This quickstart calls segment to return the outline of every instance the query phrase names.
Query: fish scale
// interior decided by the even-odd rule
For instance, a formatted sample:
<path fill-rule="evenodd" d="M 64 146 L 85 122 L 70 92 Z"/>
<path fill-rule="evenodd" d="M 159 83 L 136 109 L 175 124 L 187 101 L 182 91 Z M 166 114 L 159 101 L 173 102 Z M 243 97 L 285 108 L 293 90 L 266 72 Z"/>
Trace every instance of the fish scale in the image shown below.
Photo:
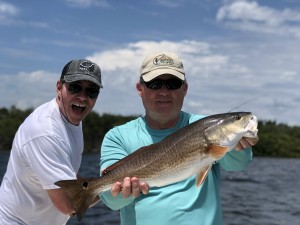
<path fill-rule="evenodd" d="M 258 140 L 257 131 L 257 118 L 249 112 L 237 112 L 233 113 L 216 114 L 201 119 L 178 130 L 161 141 L 157 143 L 142 147 L 104 170 L 101 177 L 95 178 L 83 178 L 76 180 L 64 180 L 54 183 L 63 189 L 70 198 L 78 219 L 80 221 L 96 196 L 107 190 L 110 190 L 115 182 L 122 182 L 125 177 L 136 177 L 142 182 L 147 183 L 151 191 L 151 187 L 158 187 L 167 185 L 184 180 L 196 174 L 196 185 L 199 186 L 203 183 L 212 165 L 215 161 L 220 159 L 230 150 L 236 146 L 241 138 L 245 137 L 251 140 L 252 144 L 256 144 Z"/>

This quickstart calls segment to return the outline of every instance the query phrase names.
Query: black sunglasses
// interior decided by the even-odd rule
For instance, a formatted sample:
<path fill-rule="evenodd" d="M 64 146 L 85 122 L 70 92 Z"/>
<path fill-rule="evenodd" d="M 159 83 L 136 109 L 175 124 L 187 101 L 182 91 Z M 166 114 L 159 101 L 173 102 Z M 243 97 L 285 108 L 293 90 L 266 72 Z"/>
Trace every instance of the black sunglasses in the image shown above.
<path fill-rule="evenodd" d="M 148 82 L 145 82 L 141 77 L 140 82 L 144 84 L 145 84 L 146 87 L 150 89 L 157 90 L 161 88 L 164 83 L 168 90 L 174 90 L 178 89 L 183 85 L 184 81 L 176 78 L 167 79 L 167 80 L 158 79 L 154 79 Z"/>
<path fill-rule="evenodd" d="M 74 83 L 69 83 L 68 85 L 67 83 L 67 88 L 70 94 L 73 94 L 80 93 L 82 90 L 83 89 L 81 85 Z M 96 88 L 86 88 L 85 91 L 88 97 L 92 99 L 97 98 L 99 94 L 100 90 Z"/>

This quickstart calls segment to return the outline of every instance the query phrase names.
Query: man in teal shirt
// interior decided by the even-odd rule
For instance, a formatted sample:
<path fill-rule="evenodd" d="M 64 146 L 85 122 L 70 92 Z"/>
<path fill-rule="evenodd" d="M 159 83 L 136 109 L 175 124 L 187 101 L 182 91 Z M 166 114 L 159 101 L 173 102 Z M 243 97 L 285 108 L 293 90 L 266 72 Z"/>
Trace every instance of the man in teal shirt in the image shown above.
<path fill-rule="evenodd" d="M 162 187 L 149 187 L 142 181 L 135 177 L 125 178 L 123 182 L 116 182 L 110 191 L 104 192 L 101 196 L 102 201 L 113 210 L 120 210 L 121 220 L 121 225 L 152 225 L 156 224 L 163 225 L 222 225 L 222 213 L 219 188 L 220 184 L 220 169 L 231 171 L 244 170 L 252 159 L 251 145 L 244 137 L 233 151 L 228 152 L 223 158 L 214 164 L 205 181 L 200 187 L 196 186 L 195 176 L 182 181 Z M 142 99 L 146 115 L 110 130 L 106 135 L 102 144 L 100 165 L 102 170 L 140 148 L 160 141 L 177 130 L 205 116 L 196 115 L 181 111 L 184 99 L 187 93 L 188 87 L 182 62 L 178 56 L 171 52 L 161 52 L 147 57 L 142 63 L 140 80 L 136 85 L 137 92 Z"/>

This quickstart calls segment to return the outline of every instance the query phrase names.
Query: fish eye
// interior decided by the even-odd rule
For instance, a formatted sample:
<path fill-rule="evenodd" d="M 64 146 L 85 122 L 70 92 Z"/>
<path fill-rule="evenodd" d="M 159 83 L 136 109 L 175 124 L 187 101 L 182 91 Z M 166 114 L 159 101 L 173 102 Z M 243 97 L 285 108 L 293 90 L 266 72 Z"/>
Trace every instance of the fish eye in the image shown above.
<path fill-rule="evenodd" d="M 107 168 L 106 170 L 105 168 L 102 172 L 101 176 L 102 174 L 102 176 L 107 174 L 108 172 Z"/>
<path fill-rule="evenodd" d="M 236 116 L 236 120 L 240 120 L 241 118 L 241 116 Z"/>

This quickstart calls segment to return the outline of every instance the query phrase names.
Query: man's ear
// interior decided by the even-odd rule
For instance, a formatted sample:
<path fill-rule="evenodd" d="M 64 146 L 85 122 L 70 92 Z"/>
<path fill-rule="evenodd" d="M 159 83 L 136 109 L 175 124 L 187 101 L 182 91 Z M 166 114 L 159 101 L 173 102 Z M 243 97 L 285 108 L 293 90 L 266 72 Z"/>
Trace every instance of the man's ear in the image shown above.
<path fill-rule="evenodd" d="M 62 88 L 62 84 L 60 80 L 58 80 L 56 86 L 57 93 L 58 92 L 60 92 Z"/>
<path fill-rule="evenodd" d="M 142 94 L 142 91 L 141 84 L 139 81 L 136 85 L 136 88 L 139 96 L 143 95 Z"/>
<path fill-rule="evenodd" d="M 62 94 L 61 91 L 62 93 L 62 89 L 63 85 L 61 81 L 59 80 L 58 79 L 56 86 L 56 90 L 58 98 L 59 100 Z"/>
<path fill-rule="evenodd" d="M 184 84 L 184 96 L 186 96 L 188 89 L 188 83 L 186 81 Z"/>

